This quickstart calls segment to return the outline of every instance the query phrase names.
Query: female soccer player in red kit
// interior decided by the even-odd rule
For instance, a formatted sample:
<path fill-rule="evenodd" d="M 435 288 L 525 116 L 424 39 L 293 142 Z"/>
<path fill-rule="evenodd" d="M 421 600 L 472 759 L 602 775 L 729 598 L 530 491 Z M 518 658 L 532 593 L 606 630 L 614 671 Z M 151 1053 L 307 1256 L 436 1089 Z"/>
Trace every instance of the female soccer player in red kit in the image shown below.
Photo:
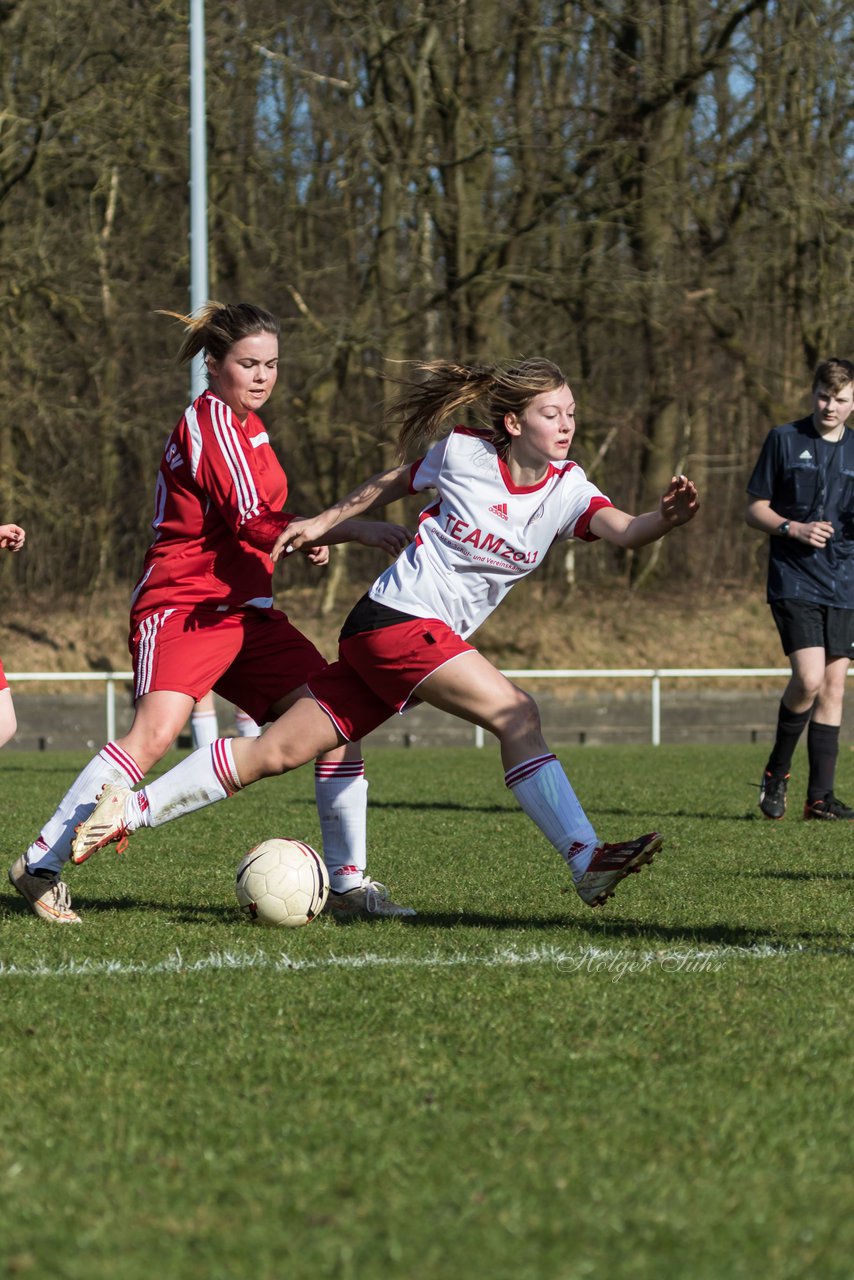
<path fill-rule="evenodd" d="M 273 604 L 271 551 L 294 517 L 281 511 L 287 496 L 287 480 L 258 412 L 270 396 L 277 379 L 279 321 L 253 304 L 224 305 L 210 302 L 192 317 L 177 317 L 186 327 L 179 358 L 186 363 L 203 351 L 210 385 L 186 410 L 167 441 L 156 483 L 153 539 L 132 597 L 130 643 L 135 677 L 133 725 L 125 736 L 106 745 L 80 774 L 37 839 L 9 870 L 9 878 L 39 917 L 57 923 L 77 923 L 67 887 L 60 877 L 76 826 L 89 815 L 104 784 L 136 785 L 170 748 L 198 699 L 213 689 L 262 723 L 280 715 L 295 699 L 308 678 L 327 664 L 313 645 Z M 385 889 L 365 876 L 366 781 L 359 742 L 320 751 L 316 769 L 316 797 L 333 892 L 329 901 L 340 914 L 398 915 L 414 913 L 391 902 Z M 410 538 L 402 526 L 352 520 L 303 550 L 315 564 L 326 563 L 329 542 L 356 540 L 397 554 Z"/>
<path fill-rule="evenodd" d="M 300 766 L 318 753 L 360 737 L 417 699 L 489 729 L 500 743 L 506 783 L 523 809 L 567 862 L 579 897 L 590 906 L 601 905 L 625 876 L 650 861 L 663 839 L 655 832 L 619 844 L 600 843 L 561 766 L 544 741 L 535 700 L 513 685 L 466 640 L 517 581 L 535 569 L 554 540 L 602 538 L 625 548 L 643 547 L 689 521 L 699 508 L 696 487 L 683 475 L 673 477 L 656 510 L 635 516 L 617 509 L 567 457 L 575 431 L 575 398 L 558 366 L 536 358 L 507 369 L 496 366 L 469 367 L 438 363 L 425 366 L 426 379 L 409 387 L 401 402 L 400 450 L 439 436 L 462 407 L 480 408 L 490 424 L 486 431 L 455 427 L 417 459 L 371 479 L 318 517 L 292 523 L 277 540 L 274 556 L 285 547 L 311 545 L 347 518 L 410 493 L 434 489 L 437 498 L 422 511 L 418 535 L 352 611 L 341 632 L 338 661 L 310 678 L 299 700 L 256 740 L 222 741 L 191 756 L 141 791 L 109 787 L 74 841 L 74 861 L 81 862 L 109 843 L 121 843 L 141 826 L 156 826 L 227 796 L 253 782 Z"/>

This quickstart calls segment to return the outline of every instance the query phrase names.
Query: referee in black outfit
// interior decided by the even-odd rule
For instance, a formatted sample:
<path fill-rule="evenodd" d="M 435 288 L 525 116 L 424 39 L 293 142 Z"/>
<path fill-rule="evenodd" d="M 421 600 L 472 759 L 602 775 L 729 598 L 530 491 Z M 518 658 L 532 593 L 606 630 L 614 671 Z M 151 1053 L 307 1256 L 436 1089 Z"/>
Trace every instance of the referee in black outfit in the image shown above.
<path fill-rule="evenodd" d="M 854 363 L 834 356 L 818 364 L 812 385 L 812 414 L 769 431 L 748 486 L 747 524 L 770 536 L 767 596 L 792 673 L 780 703 L 775 741 L 760 784 L 759 807 L 765 817 L 776 820 L 784 816 L 788 781 L 794 749 L 806 725 L 809 775 L 804 815 L 805 819 L 854 820 L 854 810 L 833 794 L 846 675 L 854 652 L 854 432 L 845 425 L 854 407 Z"/>

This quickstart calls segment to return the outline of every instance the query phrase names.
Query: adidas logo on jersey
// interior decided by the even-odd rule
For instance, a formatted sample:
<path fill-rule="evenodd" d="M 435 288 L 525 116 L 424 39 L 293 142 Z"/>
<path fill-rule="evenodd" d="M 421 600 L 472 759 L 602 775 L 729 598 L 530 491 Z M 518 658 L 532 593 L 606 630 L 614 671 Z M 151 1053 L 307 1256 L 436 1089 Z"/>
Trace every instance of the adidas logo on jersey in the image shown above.
<path fill-rule="evenodd" d="M 812 461 L 812 455 L 809 450 L 804 450 L 799 456 L 799 460 L 805 460 Z"/>
<path fill-rule="evenodd" d="M 489 512 L 497 516 L 505 521 L 509 520 L 507 505 L 506 503 L 501 503 L 493 505 L 489 508 Z"/>

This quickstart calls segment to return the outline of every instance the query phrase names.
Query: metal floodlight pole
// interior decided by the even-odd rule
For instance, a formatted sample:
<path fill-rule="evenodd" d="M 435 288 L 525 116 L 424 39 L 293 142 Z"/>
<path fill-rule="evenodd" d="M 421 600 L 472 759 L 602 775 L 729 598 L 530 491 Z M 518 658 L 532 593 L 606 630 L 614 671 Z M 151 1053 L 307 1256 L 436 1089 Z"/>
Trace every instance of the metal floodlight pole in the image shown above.
<path fill-rule="evenodd" d="M 189 39 L 190 57 L 190 308 L 193 312 L 208 299 L 209 290 L 208 271 L 207 192 L 205 94 L 205 51 L 204 0 L 190 0 Z M 204 359 L 200 354 L 194 358 L 191 367 L 191 398 L 196 398 L 206 387 Z"/>

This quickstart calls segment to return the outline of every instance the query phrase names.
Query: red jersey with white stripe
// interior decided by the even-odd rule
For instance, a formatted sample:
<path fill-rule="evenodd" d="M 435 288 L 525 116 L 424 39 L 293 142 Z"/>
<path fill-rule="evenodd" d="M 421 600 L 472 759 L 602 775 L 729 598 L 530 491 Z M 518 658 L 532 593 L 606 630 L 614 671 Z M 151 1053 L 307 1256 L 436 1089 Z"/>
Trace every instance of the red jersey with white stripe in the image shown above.
<path fill-rule="evenodd" d="M 435 489 L 439 499 L 421 513 L 417 537 L 370 589 L 370 598 L 398 611 L 419 617 L 441 619 L 464 639 L 480 626 L 516 582 L 538 567 L 552 543 L 572 537 L 596 541 L 588 526 L 595 511 L 613 505 L 576 464 L 568 462 L 551 463 L 543 480 L 528 488 L 515 485 L 488 432 L 457 427 L 411 466 L 410 492 Z"/>
<path fill-rule="evenodd" d="M 280 511 L 287 497 L 287 478 L 269 442 L 264 422 L 251 412 L 242 424 L 227 405 L 210 391 L 206 391 L 189 406 L 167 440 L 155 492 L 154 539 L 145 557 L 144 570 L 132 596 L 131 629 L 153 612 L 170 607 L 205 606 L 220 610 L 251 606 L 263 609 L 272 608 L 272 562 L 269 554 L 279 533 L 293 518 Z"/>

